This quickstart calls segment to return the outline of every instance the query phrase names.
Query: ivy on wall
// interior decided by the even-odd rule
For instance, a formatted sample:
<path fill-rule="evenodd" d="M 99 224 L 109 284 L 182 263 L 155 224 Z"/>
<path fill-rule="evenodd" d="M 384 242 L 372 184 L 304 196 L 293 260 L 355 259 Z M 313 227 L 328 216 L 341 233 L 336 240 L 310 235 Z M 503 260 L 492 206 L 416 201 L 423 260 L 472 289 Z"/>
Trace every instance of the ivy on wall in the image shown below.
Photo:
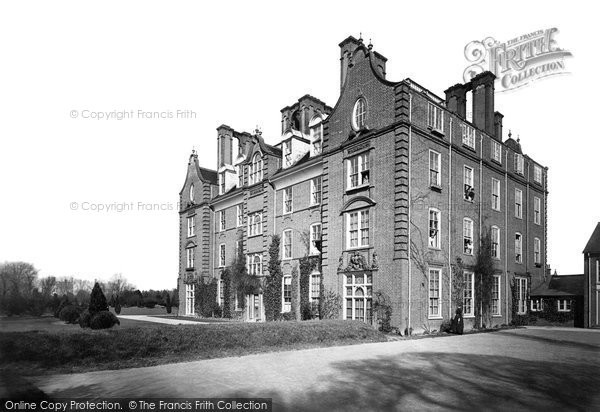
<path fill-rule="evenodd" d="M 227 268 L 221 272 L 221 279 L 223 282 L 223 304 L 222 313 L 223 317 L 228 318 L 232 318 L 232 306 L 233 298 L 232 291 L 233 293 L 231 274 L 230 270 Z"/>
<path fill-rule="evenodd" d="M 282 278 L 281 261 L 279 256 L 280 246 L 280 238 L 277 234 L 272 237 L 269 249 L 269 261 L 268 266 L 269 276 L 266 280 L 263 298 L 265 309 L 265 316 L 267 321 L 279 320 L 281 319 L 282 297 Z"/>
<path fill-rule="evenodd" d="M 492 242 L 490 230 L 485 230 L 480 239 L 480 245 L 477 254 L 474 268 L 475 276 L 475 289 L 474 293 L 475 299 L 475 326 L 479 327 L 480 324 L 484 327 L 491 324 L 491 316 L 492 292 L 495 269 L 492 254 Z"/>
<path fill-rule="evenodd" d="M 532 311 L 530 316 L 532 320 L 537 318 L 546 320 L 553 323 L 563 323 L 572 321 L 574 318 L 575 301 L 567 298 L 567 300 L 571 300 L 571 310 L 566 312 L 558 311 L 558 301 L 565 299 L 551 298 L 543 298 L 543 310 L 539 311 Z"/>
<path fill-rule="evenodd" d="M 452 265 L 452 304 L 454 308 L 463 307 L 464 287 L 464 269 L 462 259 L 457 256 L 456 263 Z"/>
<path fill-rule="evenodd" d="M 310 278 L 312 273 L 317 269 L 320 271 L 319 263 L 320 259 L 314 256 L 305 256 L 299 260 L 299 283 L 301 318 L 303 320 L 310 320 L 318 317 L 318 304 L 311 304 L 310 299 Z"/>
<path fill-rule="evenodd" d="M 204 317 L 221 317 L 222 313 L 221 307 L 217 304 L 217 280 L 213 278 L 210 282 L 206 283 L 201 277 L 197 283 L 194 290 L 195 306 L 195 312 Z"/>

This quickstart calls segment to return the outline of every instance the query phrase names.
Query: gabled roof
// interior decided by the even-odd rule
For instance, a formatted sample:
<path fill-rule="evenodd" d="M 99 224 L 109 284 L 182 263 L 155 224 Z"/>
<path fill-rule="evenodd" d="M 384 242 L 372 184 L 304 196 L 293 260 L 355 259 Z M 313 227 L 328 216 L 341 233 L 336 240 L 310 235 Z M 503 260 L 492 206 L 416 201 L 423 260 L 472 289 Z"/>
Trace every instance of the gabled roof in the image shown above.
<path fill-rule="evenodd" d="M 579 274 L 577 275 L 571 275 L 551 276 L 550 280 L 542 284 L 535 289 L 531 291 L 530 295 L 543 297 L 546 296 L 583 296 L 584 292 L 584 274 Z"/>
<path fill-rule="evenodd" d="M 216 185 L 218 184 L 218 176 L 216 171 L 208 169 L 201 167 L 197 167 L 200 178 L 200 179 L 206 182 Z"/>
<path fill-rule="evenodd" d="M 599 222 L 596 227 L 587 244 L 583 252 L 584 253 L 599 253 L 600 251 L 600 222 Z"/>

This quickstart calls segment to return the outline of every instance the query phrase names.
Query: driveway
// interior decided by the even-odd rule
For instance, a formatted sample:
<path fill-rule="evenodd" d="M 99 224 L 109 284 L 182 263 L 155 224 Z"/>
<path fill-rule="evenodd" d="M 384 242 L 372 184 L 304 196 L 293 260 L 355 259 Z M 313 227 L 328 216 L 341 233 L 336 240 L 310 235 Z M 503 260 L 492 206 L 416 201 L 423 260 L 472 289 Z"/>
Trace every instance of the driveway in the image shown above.
<path fill-rule="evenodd" d="M 156 323 L 174 325 L 203 325 L 211 323 L 209 322 L 204 322 L 185 320 L 173 318 L 153 316 L 143 315 L 118 315 L 118 319 L 127 319 L 137 321 L 149 322 Z"/>
<path fill-rule="evenodd" d="M 245 396 L 273 398 L 274 410 L 558 410 L 600 410 L 600 331 L 558 330 L 535 328 L 471 335 L 455 336 L 274 353 L 198 361 L 143 368 L 33 378 L 33 383 L 52 397 L 241 397 Z"/>

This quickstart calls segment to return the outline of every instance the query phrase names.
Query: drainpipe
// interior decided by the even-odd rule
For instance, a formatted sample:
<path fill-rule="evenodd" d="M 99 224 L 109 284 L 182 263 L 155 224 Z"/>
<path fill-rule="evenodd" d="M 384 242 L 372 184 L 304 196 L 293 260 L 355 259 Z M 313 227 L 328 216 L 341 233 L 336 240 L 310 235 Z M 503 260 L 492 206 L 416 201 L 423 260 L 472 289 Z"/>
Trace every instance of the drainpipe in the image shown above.
<path fill-rule="evenodd" d="M 480 193 L 479 200 L 479 227 L 478 229 L 480 246 L 481 248 L 482 226 L 482 198 L 483 194 L 482 190 L 483 186 L 482 182 L 483 176 L 482 177 L 483 163 L 483 136 L 484 135 L 480 134 L 480 147 L 479 182 L 479 189 Z M 482 328 L 483 321 L 482 305 L 481 298 L 480 300 L 480 328 Z M 481 294 L 482 274 L 478 274 L 480 275 L 480 296 Z"/>
<path fill-rule="evenodd" d="M 505 255 L 505 272 L 506 274 L 505 279 L 506 301 L 505 310 L 506 320 L 507 324 L 509 322 L 508 318 L 509 314 L 508 309 L 508 296 L 509 292 L 508 273 L 508 216 L 508 201 L 507 203 L 508 195 L 508 176 L 507 172 L 508 168 L 508 151 L 505 150 L 505 165 L 504 163 L 505 170 L 504 179 L 505 187 L 505 226 L 504 224 L 505 232 L 505 249 L 504 247 Z M 512 300 L 512 294 L 511 297 Z"/>
<path fill-rule="evenodd" d="M 453 119 L 451 116 L 449 125 L 450 129 L 449 134 L 449 167 L 448 180 L 449 184 L 448 211 L 448 260 L 449 282 L 449 286 L 448 297 L 449 295 L 448 310 L 449 318 L 452 318 L 452 279 L 451 258 L 452 248 L 451 250 L 452 240 L 451 234 L 452 208 L 452 157 Z"/>
<path fill-rule="evenodd" d="M 408 158 L 409 169 L 408 172 L 408 312 L 407 331 L 410 335 L 411 321 L 411 304 L 412 290 L 411 292 L 412 283 L 411 279 L 412 275 L 411 245 L 411 204 L 410 206 L 411 198 L 411 173 L 412 169 L 411 165 L 412 147 L 412 94 L 409 92 L 409 115 Z"/>

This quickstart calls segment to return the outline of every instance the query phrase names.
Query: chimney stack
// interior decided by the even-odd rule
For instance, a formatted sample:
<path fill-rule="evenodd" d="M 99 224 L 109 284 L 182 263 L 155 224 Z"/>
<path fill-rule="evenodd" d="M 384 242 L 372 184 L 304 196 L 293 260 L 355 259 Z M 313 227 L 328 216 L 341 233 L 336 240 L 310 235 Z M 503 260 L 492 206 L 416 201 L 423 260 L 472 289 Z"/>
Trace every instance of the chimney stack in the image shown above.
<path fill-rule="evenodd" d="M 491 136 L 495 136 L 494 123 L 494 82 L 496 77 L 493 73 L 486 71 L 475 76 L 471 81 L 471 87 L 473 91 L 473 124 L 484 131 Z"/>
<path fill-rule="evenodd" d="M 348 68 L 352 66 L 352 56 L 355 50 L 362 45 L 363 45 L 362 38 L 358 40 L 351 35 L 339 44 L 341 56 L 340 60 L 341 62 L 341 76 L 340 89 L 342 88 L 346 79 L 347 72 Z"/>
<path fill-rule="evenodd" d="M 453 85 L 445 91 L 446 99 L 446 103 L 448 110 L 456 114 L 463 119 L 467 118 L 466 117 L 466 100 L 467 85 L 457 84 Z"/>

